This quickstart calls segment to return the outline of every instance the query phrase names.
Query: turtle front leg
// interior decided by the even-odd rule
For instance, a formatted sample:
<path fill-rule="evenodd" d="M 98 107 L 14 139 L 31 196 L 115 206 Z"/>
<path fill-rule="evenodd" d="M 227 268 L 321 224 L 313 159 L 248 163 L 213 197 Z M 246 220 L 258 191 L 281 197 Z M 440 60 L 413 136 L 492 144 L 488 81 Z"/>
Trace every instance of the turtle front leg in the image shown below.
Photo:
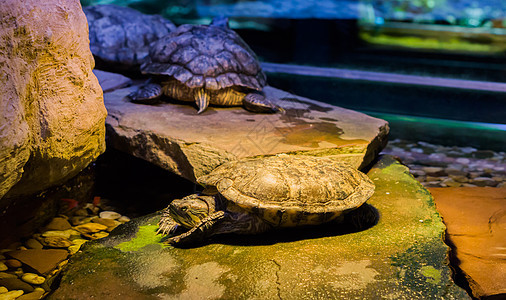
<path fill-rule="evenodd" d="M 226 218 L 226 212 L 222 211 L 217 211 L 212 214 L 202 219 L 200 223 L 195 226 L 188 231 L 184 233 L 170 238 L 166 240 L 166 242 L 173 245 L 177 245 L 190 244 L 200 242 L 204 240 L 215 233 L 214 230 L 215 226 Z"/>
<path fill-rule="evenodd" d="M 138 90 L 131 93 L 127 96 L 131 102 L 143 104 L 153 104 L 158 102 L 161 97 L 163 93 L 162 87 L 158 84 L 154 83 L 149 83 L 149 80 L 148 83 L 140 86 Z"/>
<path fill-rule="evenodd" d="M 244 108 L 251 112 L 260 113 L 274 113 L 279 112 L 283 113 L 284 109 L 276 105 L 266 98 L 264 94 L 259 92 L 253 92 L 246 95 L 243 99 L 243 104 Z"/>

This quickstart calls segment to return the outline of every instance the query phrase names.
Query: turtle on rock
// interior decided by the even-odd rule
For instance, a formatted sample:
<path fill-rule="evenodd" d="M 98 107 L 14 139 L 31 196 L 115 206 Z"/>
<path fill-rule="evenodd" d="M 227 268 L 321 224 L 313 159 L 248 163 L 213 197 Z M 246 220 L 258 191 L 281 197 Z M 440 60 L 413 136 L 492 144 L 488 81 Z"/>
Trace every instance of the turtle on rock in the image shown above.
<path fill-rule="evenodd" d="M 166 242 L 173 244 L 188 244 L 201 242 L 214 235 L 230 233 L 243 234 L 256 234 L 280 227 L 290 227 L 322 224 L 328 222 L 342 223 L 347 222 L 359 229 L 373 225 L 378 218 L 374 208 L 364 203 L 373 195 L 375 187 L 373 183 L 365 174 L 342 163 L 329 158 L 309 156 L 278 155 L 269 157 L 251 158 L 225 163 L 198 180 L 205 188 L 201 194 L 194 194 L 174 201 L 163 211 L 158 232 L 170 235 Z M 174 235 L 178 227 L 182 227 L 187 231 L 178 235 Z"/>
<path fill-rule="evenodd" d="M 89 27 L 90 47 L 93 54 L 97 59 L 99 63 L 104 63 L 117 69 L 138 69 L 141 64 L 147 61 L 149 53 L 149 46 L 153 41 L 157 40 L 177 28 L 173 23 L 159 15 L 147 15 L 131 8 L 113 5 L 95 5 L 82 8 L 87 18 Z"/>
<path fill-rule="evenodd" d="M 236 32 L 230 29 L 226 18 L 215 18 L 210 25 L 182 25 L 172 32 L 152 44 L 149 55 L 150 60 L 141 66 L 141 73 L 151 75 L 152 80 L 128 96 L 132 102 L 147 104 L 156 103 L 161 96 L 165 95 L 176 100 L 196 103 L 199 114 L 205 111 L 209 104 L 224 106 L 238 106 L 243 105 L 247 110 L 265 113 L 283 111 L 266 98 L 262 90 L 266 83 L 266 77 L 261 68 L 255 54 Z"/>

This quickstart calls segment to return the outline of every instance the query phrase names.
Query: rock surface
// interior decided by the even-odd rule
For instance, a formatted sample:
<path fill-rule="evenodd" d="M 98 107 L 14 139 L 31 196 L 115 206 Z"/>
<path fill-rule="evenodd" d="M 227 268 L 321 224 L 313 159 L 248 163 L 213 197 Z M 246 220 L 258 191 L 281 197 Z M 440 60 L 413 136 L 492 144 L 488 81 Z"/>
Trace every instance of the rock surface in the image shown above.
<path fill-rule="evenodd" d="M 431 195 L 410 175 L 408 169 L 389 157 L 383 157 L 367 175 L 376 183 L 376 192 L 368 202 L 380 212 L 380 218 L 378 224 L 364 231 L 352 232 L 329 225 L 303 229 L 295 229 L 255 236 L 232 236 L 216 239 L 201 247 L 182 249 L 161 244 L 162 237 L 156 234 L 158 214 L 150 215 L 120 226 L 106 239 L 85 244 L 82 252 L 73 256 L 64 274 L 60 286 L 48 299 L 88 298 L 107 299 L 112 297 L 130 299 L 302 299 L 469 299 L 468 295 L 451 281 L 451 270 L 446 264 L 448 248 L 441 239 L 445 228 L 434 206 Z"/>
<path fill-rule="evenodd" d="M 478 298 L 494 296 L 498 298 L 506 296 L 506 188 L 476 187 L 461 187 L 457 188 L 429 188 L 433 195 L 438 209 L 441 213 L 447 228 L 447 237 L 455 248 L 455 255 L 459 262 L 459 267 L 468 281 L 474 296 Z"/>
<path fill-rule="evenodd" d="M 114 73 L 98 70 L 93 70 L 93 74 L 94 73 L 98 79 L 103 92 L 108 92 L 125 87 L 131 84 L 132 80 L 129 78 L 120 74 Z"/>
<path fill-rule="evenodd" d="M 6 255 L 20 261 L 31 268 L 39 274 L 43 275 L 56 268 L 59 263 L 67 258 L 68 254 L 67 250 L 51 249 L 46 250 L 40 249 L 29 249 L 27 250 L 18 250 L 7 252 L 6 251 Z"/>
<path fill-rule="evenodd" d="M 2 95 L 0 106 L 0 198 L 9 192 L 8 196 L 24 195 L 33 193 L 64 181 L 75 175 L 105 150 L 105 133 L 104 120 L 107 114 L 102 99 L 102 91 L 92 70 L 94 62 L 89 46 L 86 20 L 78 0 L 23 1 L 9 0 L 0 0 L 0 72 L 0 88 Z"/>
<path fill-rule="evenodd" d="M 106 121 L 108 141 L 112 147 L 148 161 L 192 181 L 225 162 L 246 157 L 284 153 L 336 157 L 358 168 L 370 164 L 385 145 L 389 126 L 386 121 L 370 117 L 364 114 L 293 95 L 271 87 L 264 88 L 267 95 L 278 100 L 276 104 L 286 109 L 286 114 L 256 114 L 246 111 L 240 107 L 210 107 L 202 115 L 197 115 L 195 108 L 187 104 L 166 103 L 157 105 L 144 105 L 131 103 L 123 98 L 138 87 L 133 87 L 104 94 L 104 98 L 109 115 Z"/>

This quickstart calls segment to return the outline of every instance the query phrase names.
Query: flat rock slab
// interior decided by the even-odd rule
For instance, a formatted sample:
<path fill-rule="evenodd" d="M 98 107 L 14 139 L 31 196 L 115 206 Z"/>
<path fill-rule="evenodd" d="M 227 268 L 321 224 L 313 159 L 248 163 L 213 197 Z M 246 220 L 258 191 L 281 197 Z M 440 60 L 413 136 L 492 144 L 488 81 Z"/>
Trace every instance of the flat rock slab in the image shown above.
<path fill-rule="evenodd" d="M 132 80 L 129 78 L 120 74 L 103 71 L 95 69 L 94 68 L 93 72 L 99 81 L 99 83 L 102 88 L 103 92 L 108 92 L 125 87 L 132 84 Z"/>
<path fill-rule="evenodd" d="M 110 237 L 86 244 L 82 252 L 72 257 L 61 283 L 50 299 L 88 298 L 105 299 L 113 298 L 136 299 L 360 299 L 469 299 L 467 293 L 452 282 L 450 269 L 447 264 L 448 247 L 443 243 L 442 238 L 445 228 L 434 206 L 431 195 L 409 174 L 408 169 L 390 157 L 384 157 L 368 174 L 376 185 L 376 193 L 369 201 L 381 214 L 378 224 L 362 232 L 350 232 L 331 224 L 312 228 L 288 230 L 253 236 L 231 236 L 213 240 L 208 244 L 195 248 L 180 249 L 160 243 L 162 237 L 155 234 L 160 215 L 156 214 L 144 217 L 122 225 L 112 232 Z"/>
<path fill-rule="evenodd" d="M 368 116 L 364 114 L 293 95 L 271 87 L 266 87 L 265 91 L 267 95 L 277 100 L 277 104 L 286 110 L 286 114 L 257 114 L 249 112 L 240 107 L 210 107 L 200 116 L 191 103 L 187 104 L 166 103 L 155 105 L 134 104 L 124 98 L 138 87 L 131 87 L 104 94 L 105 103 L 109 114 L 106 123 L 109 145 L 117 149 L 148 161 L 193 181 L 200 176 L 208 173 L 222 163 L 240 158 L 283 153 L 325 156 L 334 156 L 358 168 L 363 167 L 371 163 L 385 145 L 389 128 L 386 121 Z"/>
<path fill-rule="evenodd" d="M 58 264 L 67 258 L 69 254 L 67 250 L 51 249 L 28 249 L 26 250 L 19 250 L 11 251 L 6 253 L 7 256 L 18 260 L 27 266 L 31 268 L 36 272 L 42 275 L 45 275 L 56 268 Z"/>
<path fill-rule="evenodd" d="M 506 297 L 506 188 L 476 187 L 460 187 L 456 188 L 429 188 L 433 195 L 438 209 L 441 213 L 447 228 L 447 237 L 455 247 L 455 255 L 459 262 L 459 266 L 466 278 L 475 297 Z"/>

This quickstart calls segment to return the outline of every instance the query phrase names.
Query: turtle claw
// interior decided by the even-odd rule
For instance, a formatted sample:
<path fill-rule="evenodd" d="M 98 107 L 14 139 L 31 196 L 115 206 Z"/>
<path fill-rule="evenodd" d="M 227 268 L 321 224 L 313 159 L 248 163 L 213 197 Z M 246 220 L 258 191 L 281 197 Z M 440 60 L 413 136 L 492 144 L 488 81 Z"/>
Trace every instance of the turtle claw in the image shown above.
<path fill-rule="evenodd" d="M 139 89 L 126 96 L 131 102 L 143 104 L 152 104 L 156 103 L 163 94 L 163 90 L 160 85 L 155 83 L 151 83 L 148 81 L 147 83 L 139 87 Z"/>
<path fill-rule="evenodd" d="M 252 112 L 259 113 L 274 113 L 278 112 L 283 113 L 286 111 L 284 109 L 278 106 L 273 103 L 262 93 L 257 92 L 253 92 L 246 95 L 243 100 L 243 104 L 246 109 Z"/>

